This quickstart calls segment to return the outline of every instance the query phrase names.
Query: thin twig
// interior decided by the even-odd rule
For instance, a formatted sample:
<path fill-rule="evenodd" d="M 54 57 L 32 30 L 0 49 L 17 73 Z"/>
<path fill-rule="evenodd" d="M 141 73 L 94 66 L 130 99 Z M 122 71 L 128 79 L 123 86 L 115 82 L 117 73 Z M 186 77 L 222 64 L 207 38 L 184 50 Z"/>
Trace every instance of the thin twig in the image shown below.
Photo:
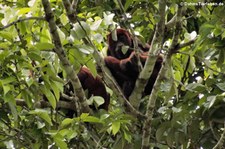
<path fill-rule="evenodd" d="M 216 145 L 212 148 L 214 149 L 219 149 L 223 147 L 223 145 L 225 138 L 225 120 L 224 123 L 223 133 L 222 133 L 220 138 Z"/>
<path fill-rule="evenodd" d="M 2 27 L 0 27 L 0 31 L 9 27 L 13 25 L 24 21 L 33 20 L 43 20 L 44 22 L 45 18 L 43 17 L 29 17 L 25 18 L 22 18 L 12 22 Z"/>
<path fill-rule="evenodd" d="M 61 108 L 66 109 L 73 110 L 75 111 L 76 109 L 73 103 L 72 105 L 71 102 L 65 101 L 61 101 L 61 100 L 57 102 L 57 108 Z M 35 107 L 38 108 L 44 108 L 51 107 L 51 104 L 47 101 L 42 100 L 40 101 L 35 103 Z M 22 106 L 27 107 L 27 102 L 26 104 L 25 100 L 21 99 L 16 99 L 16 103 L 18 106 Z"/>

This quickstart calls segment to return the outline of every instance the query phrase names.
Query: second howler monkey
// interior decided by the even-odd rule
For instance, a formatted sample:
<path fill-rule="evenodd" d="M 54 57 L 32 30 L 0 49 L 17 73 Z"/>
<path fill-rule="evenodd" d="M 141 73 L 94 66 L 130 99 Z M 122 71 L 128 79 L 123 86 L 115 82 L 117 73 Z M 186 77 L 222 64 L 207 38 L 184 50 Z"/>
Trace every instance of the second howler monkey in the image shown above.
<path fill-rule="evenodd" d="M 84 67 L 81 67 L 77 75 L 82 87 L 85 92 L 87 92 L 87 96 L 88 100 L 91 96 L 99 96 L 103 98 L 104 99 L 104 103 L 98 107 L 93 106 L 95 105 L 90 105 L 90 108 L 93 110 L 101 109 L 108 110 L 108 109 L 110 102 L 110 96 L 108 92 L 107 93 L 106 88 L 102 80 L 98 75 L 95 77 L 94 77 L 89 69 L 83 66 Z M 71 82 L 68 82 L 64 87 L 64 94 L 71 96 L 73 89 Z M 74 111 L 69 110 L 67 114 L 65 114 L 69 117 L 73 117 Z M 62 97 L 59 99 L 63 100 L 67 100 Z M 62 77 L 62 74 L 61 75 Z"/>
<path fill-rule="evenodd" d="M 92 96 L 100 96 L 104 99 L 104 103 L 97 108 L 99 109 L 103 109 L 108 110 L 109 102 L 110 104 L 110 97 L 109 93 L 106 90 L 106 88 L 103 82 L 99 76 L 94 77 L 88 68 L 84 67 L 82 67 L 78 73 L 77 75 L 81 83 L 83 89 L 88 91 L 88 97 L 86 98 L 90 98 Z"/>

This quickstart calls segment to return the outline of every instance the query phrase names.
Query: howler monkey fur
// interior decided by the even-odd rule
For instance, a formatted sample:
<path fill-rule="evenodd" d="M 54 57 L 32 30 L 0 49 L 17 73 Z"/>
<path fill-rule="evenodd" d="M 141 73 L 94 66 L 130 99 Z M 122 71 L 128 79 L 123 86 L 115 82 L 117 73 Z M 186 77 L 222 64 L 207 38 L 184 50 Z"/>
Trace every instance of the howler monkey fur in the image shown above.
<path fill-rule="evenodd" d="M 117 40 L 113 39 L 113 32 L 112 32 L 107 36 L 108 46 L 109 46 L 108 48 L 107 55 L 110 56 L 114 57 L 118 59 L 122 59 L 127 58 L 129 57 L 133 50 L 131 49 L 133 46 L 133 41 L 131 35 L 127 30 L 123 29 L 117 29 L 116 32 Z"/>
<path fill-rule="evenodd" d="M 133 90 L 137 79 L 140 72 L 139 73 L 138 64 L 138 59 L 136 54 L 135 56 L 135 52 L 132 52 L 129 57 L 124 59 L 120 60 L 114 57 L 110 56 L 108 56 L 104 59 L 105 61 L 106 66 L 108 67 L 118 84 L 121 88 L 126 98 L 130 98 L 129 97 Z M 152 74 L 149 79 L 147 84 L 144 90 L 143 96 L 149 95 L 151 92 L 154 84 L 162 65 L 163 57 L 160 55 L 159 55 L 156 61 Z M 147 53 L 149 52 L 143 52 L 145 53 L 141 53 L 138 55 L 142 65 L 144 66 L 148 56 Z"/>
<path fill-rule="evenodd" d="M 94 77 L 91 73 L 89 69 L 85 67 L 81 67 L 81 68 L 77 75 L 81 83 L 83 89 L 88 91 L 88 98 L 90 98 L 92 96 L 100 96 L 104 99 L 104 103 L 97 108 L 99 109 L 103 109 L 108 110 L 108 108 L 110 101 L 110 96 L 108 92 L 107 94 L 106 88 L 103 82 L 99 76 Z"/>
<path fill-rule="evenodd" d="M 105 63 L 107 67 L 108 67 L 112 74 L 115 79 L 122 90 L 125 96 L 126 97 L 128 98 L 132 91 L 134 87 L 136 79 L 137 79 L 139 72 L 138 73 L 138 68 L 136 64 L 137 61 L 135 55 L 134 57 L 134 53 L 132 53 L 130 57 L 125 59 L 120 60 L 114 57 L 110 56 L 106 57 L 105 59 Z"/>
<path fill-rule="evenodd" d="M 108 92 L 107 93 L 106 88 L 102 80 L 99 76 L 94 77 L 88 68 L 84 67 L 81 67 L 77 75 L 82 87 L 84 91 L 87 91 L 87 98 L 89 98 L 92 96 L 100 96 L 104 99 L 104 103 L 98 107 L 96 107 L 92 105 L 90 105 L 90 107 L 92 110 L 103 109 L 108 110 L 109 105 L 110 101 L 110 96 Z M 70 96 L 73 91 L 73 88 L 71 82 L 68 82 L 64 87 L 64 94 Z M 75 111 L 69 110 L 68 111 L 66 114 L 66 116 L 72 118 L 74 114 Z M 59 99 L 63 100 L 67 100 L 62 97 Z M 62 74 L 61 75 L 62 77 Z"/>
<path fill-rule="evenodd" d="M 134 46 L 133 39 L 131 35 L 127 30 L 120 28 L 121 29 L 116 29 L 115 33 L 116 35 L 116 39 L 113 39 L 113 33 L 115 32 L 111 32 L 107 37 L 108 46 L 107 56 L 111 56 L 116 58 L 120 60 L 123 59 L 128 58 L 134 50 Z M 135 37 L 135 38 L 137 41 L 140 52 L 144 52 L 148 51 L 150 47 L 147 43 L 143 45 L 138 38 Z"/>

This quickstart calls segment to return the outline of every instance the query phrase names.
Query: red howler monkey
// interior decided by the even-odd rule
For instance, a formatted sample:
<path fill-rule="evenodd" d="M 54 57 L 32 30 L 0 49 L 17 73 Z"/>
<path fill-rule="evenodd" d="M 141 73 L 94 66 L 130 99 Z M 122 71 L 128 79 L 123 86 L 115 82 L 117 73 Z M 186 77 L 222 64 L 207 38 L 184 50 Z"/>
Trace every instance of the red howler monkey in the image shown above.
<path fill-rule="evenodd" d="M 105 63 L 107 67 L 108 67 L 118 84 L 121 88 L 126 98 L 130 98 L 129 97 L 133 90 L 137 79 L 139 74 L 138 66 L 137 62 L 139 61 L 133 51 L 130 56 L 128 58 L 120 60 L 114 57 L 110 56 L 106 57 L 105 59 Z M 160 70 L 162 63 L 163 59 L 161 55 L 159 55 L 157 59 L 151 76 L 146 86 L 144 91 L 143 96 L 149 95 L 150 94 L 156 79 Z M 140 60 L 142 64 L 143 65 L 144 65 L 147 58 L 147 52 L 140 54 L 139 55 Z"/>
<path fill-rule="evenodd" d="M 133 39 L 131 35 L 127 30 L 120 28 L 121 29 L 116 29 L 115 33 L 116 35 L 116 39 L 113 39 L 113 33 L 115 32 L 111 32 L 107 37 L 108 46 L 107 56 L 111 56 L 116 58 L 120 60 L 123 59 L 128 58 L 134 50 L 134 48 Z M 144 45 L 140 43 L 140 39 L 139 41 L 136 37 L 136 39 L 138 42 L 138 47 L 141 51 L 145 52 L 149 50 L 150 46 L 147 44 Z"/>
<path fill-rule="evenodd" d="M 104 99 L 104 103 L 98 107 L 96 107 L 92 105 L 90 105 L 90 107 L 92 110 L 103 109 L 108 110 L 108 107 L 110 103 L 110 96 L 108 92 L 107 93 L 106 88 L 103 82 L 99 76 L 94 77 L 88 68 L 82 66 L 77 75 L 80 82 L 82 86 L 83 90 L 87 90 L 87 98 L 89 98 L 92 96 L 100 96 Z M 64 86 L 64 94 L 68 95 L 69 96 L 71 95 L 73 91 L 73 87 L 70 81 L 65 85 Z M 68 110 L 66 114 L 66 116 L 72 118 L 74 115 L 75 111 L 73 110 Z M 63 73 L 58 73 L 59 77 L 63 77 L 62 74 Z M 66 98 L 60 97 L 60 100 L 67 100 Z"/>
<path fill-rule="evenodd" d="M 99 76 L 94 77 L 88 68 L 82 66 L 77 75 L 79 80 L 81 84 L 83 89 L 88 91 L 87 99 L 88 98 L 90 98 L 92 96 L 100 96 L 104 99 L 104 103 L 98 107 L 97 108 L 98 109 L 103 109 L 108 110 L 108 108 L 110 101 L 110 96 L 106 90 L 106 88 L 103 82 Z M 63 93 L 69 96 L 71 96 L 73 91 L 73 87 L 70 81 L 63 86 L 64 88 L 64 89 Z M 68 113 L 66 113 L 66 116 L 71 117 L 73 117 L 73 114 L 76 112 L 73 110 L 68 110 Z M 43 77 L 41 76 L 38 80 L 39 83 L 43 83 L 44 81 Z M 63 78 L 63 73 L 61 72 L 57 74 L 59 76 L 57 77 Z M 46 96 L 46 95 L 43 94 L 43 100 L 47 101 L 48 100 Z M 67 100 L 66 98 L 61 95 L 60 98 L 60 100 Z M 96 107 L 92 106 L 91 106 L 89 107 L 96 111 Z M 35 67 L 36 65 L 35 61 L 32 61 L 32 63 Z M 44 71 L 43 74 L 45 74 L 48 72 Z M 31 72 L 32 74 L 30 75 L 35 75 Z M 47 66 L 48 65 L 44 66 L 47 67 Z"/>
<path fill-rule="evenodd" d="M 97 108 L 99 109 L 103 109 L 108 110 L 108 108 L 110 101 L 110 95 L 107 93 L 106 88 L 104 84 L 99 76 L 94 77 L 91 73 L 89 69 L 85 67 L 81 67 L 81 68 L 77 75 L 81 83 L 82 87 L 84 90 L 88 90 L 88 97 L 86 98 L 90 98 L 92 96 L 100 96 L 104 99 L 104 103 Z"/>
<path fill-rule="evenodd" d="M 133 50 L 134 48 L 133 44 L 133 40 L 130 34 L 127 30 L 123 29 L 117 29 L 116 31 L 117 37 L 117 41 L 114 41 L 112 37 L 112 33 L 111 32 L 108 36 L 108 41 L 109 47 L 107 53 L 108 56 L 104 59 L 105 61 L 106 66 L 108 67 L 118 84 L 121 88 L 126 98 L 130 98 L 129 97 L 133 90 L 137 79 L 140 72 L 139 73 L 138 64 L 138 60 L 137 56 Z M 152 74 L 149 79 L 144 91 L 143 96 L 148 95 L 150 94 L 161 67 L 163 59 L 162 55 L 159 55 L 156 61 Z M 146 60 L 148 56 L 148 51 L 150 47 L 148 44 L 144 45 L 138 43 L 138 47 L 140 51 L 138 55 L 142 65 L 144 66 Z M 122 51 L 122 46 L 125 46 L 123 45 L 128 46 L 128 50 L 124 54 Z"/>
<path fill-rule="evenodd" d="M 120 60 L 114 57 L 110 56 L 106 57 L 105 59 L 105 63 L 107 67 L 108 67 L 118 84 L 121 88 L 125 96 L 126 97 L 128 98 L 130 94 L 131 94 L 135 84 L 135 82 L 139 74 L 137 64 L 136 66 L 137 60 L 133 52 L 130 57 Z"/>
<path fill-rule="evenodd" d="M 107 36 L 108 46 L 109 46 L 108 48 L 107 55 L 110 56 L 114 57 L 118 59 L 121 59 L 128 58 L 133 50 L 131 49 L 133 46 L 133 42 L 132 38 L 130 34 L 127 30 L 123 29 L 118 29 L 114 32 L 116 32 L 116 39 L 113 39 L 113 32 L 112 32 Z M 122 50 L 125 49 L 126 47 L 126 50 Z"/>

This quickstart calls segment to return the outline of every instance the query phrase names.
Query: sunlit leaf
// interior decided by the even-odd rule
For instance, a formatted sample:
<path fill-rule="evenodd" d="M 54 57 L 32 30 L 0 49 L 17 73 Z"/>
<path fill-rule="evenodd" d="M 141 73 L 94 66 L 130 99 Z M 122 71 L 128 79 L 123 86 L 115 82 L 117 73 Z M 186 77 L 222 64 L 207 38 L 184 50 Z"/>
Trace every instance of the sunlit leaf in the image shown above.
<path fill-rule="evenodd" d="M 60 92 L 64 91 L 63 90 L 63 85 L 58 83 L 58 82 L 50 80 L 51 85 L 51 89 L 53 90 L 55 97 L 55 98 L 58 102 L 60 98 Z"/>
<path fill-rule="evenodd" d="M 61 124 L 62 126 L 63 127 L 64 127 L 71 124 L 73 121 L 73 119 L 67 118 L 63 120 Z"/>
<path fill-rule="evenodd" d="M 18 13 L 18 15 L 22 15 L 27 13 L 30 12 L 31 8 L 27 7 L 23 7 L 25 8 L 21 8 Z"/>
<path fill-rule="evenodd" d="M 207 102 L 208 100 L 209 104 L 208 108 L 211 108 L 214 104 L 216 100 L 216 96 L 211 96 L 207 97 Z"/>
<path fill-rule="evenodd" d="M 97 107 L 101 105 L 105 102 L 104 98 L 100 96 L 92 96 L 91 98 L 93 101 L 97 106 Z"/>
<path fill-rule="evenodd" d="M 62 23 L 64 26 L 68 23 L 69 23 L 68 17 L 64 14 L 63 13 L 60 17 L 60 19 Z"/>
<path fill-rule="evenodd" d="M 223 66 L 223 64 L 225 60 L 225 54 L 224 49 L 221 49 L 219 53 L 219 56 L 217 62 L 217 66 L 219 67 Z"/>
<path fill-rule="evenodd" d="M 130 144 L 132 140 L 132 135 L 129 133 L 125 131 L 124 133 L 124 137 Z"/>
<path fill-rule="evenodd" d="M 84 37 L 89 35 L 90 33 L 90 29 L 89 25 L 85 22 L 81 21 L 79 25 L 79 23 L 74 24 L 74 28 L 71 30 L 72 36 L 76 39 L 80 39 L 84 38 Z"/>
<path fill-rule="evenodd" d="M 51 43 L 38 43 L 34 46 L 38 49 L 41 50 L 50 50 L 54 48 L 54 45 Z"/>
<path fill-rule="evenodd" d="M 116 135 L 120 129 L 120 122 L 116 121 L 112 122 L 112 131 L 113 135 Z"/>
<path fill-rule="evenodd" d="M 43 86 L 41 89 L 44 94 L 47 98 L 49 102 L 54 109 L 56 108 L 56 101 L 55 97 L 50 89 L 51 88 L 46 88 L 46 86 Z"/>
<path fill-rule="evenodd" d="M 38 116 L 44 120 L 50 125 L 52 125 L 52 122 L 50 117 L 48 111 L 47 111 L 43 109 L 36 109 L 29 112 L 29 113 L 33 115 L 37 115 Z"/>
<path fill-rule="evenodd" d="M 98 29 L 101 23 L 102 23 L 102 19 L 100 19 L 96 21 L 90 26 L 91 30 L 93 30 L 93 31 Z"/>
<path fill-rule="evenodd" d="M 57 146 L 61 149 L 68 149 L 68 147 L 66 143 L 65 144 L 65 140 L 64 137 L 58 134 L 59 135 L 54 136 L 54 140 Z"/>
<path fill-rule="evenodd" d="M 4 31 L 0 31 L 0 37 L 5 38 L 3 39 L 7 39 L 7 40 L 12 42 L 13 41 L 13 37 L 12 33 Z"/>
<path fill-rule="evenodd" d="M 221 83 L 217 83 L 216 86 L 220 88 L 221 90 L 225 91 L 225 82 Z"/>

